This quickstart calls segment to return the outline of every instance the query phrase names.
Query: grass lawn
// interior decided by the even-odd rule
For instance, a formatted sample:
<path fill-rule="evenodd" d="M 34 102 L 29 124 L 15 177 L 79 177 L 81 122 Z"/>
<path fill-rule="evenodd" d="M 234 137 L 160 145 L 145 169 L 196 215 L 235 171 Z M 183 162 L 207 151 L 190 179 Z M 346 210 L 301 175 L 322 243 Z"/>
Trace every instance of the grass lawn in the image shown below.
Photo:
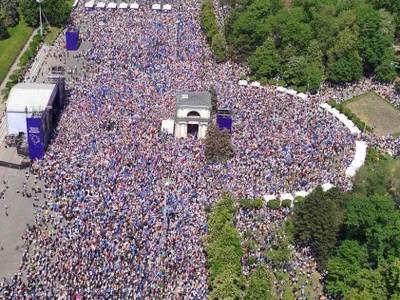
<path fill-rule="evenodd" d="M 400 109 L 396 108 L 384 99 L 373 92 L 371 92 L 355 97 L 343 103 L 348 108 L 365 123 L 370 126 L 376 126 L 374 131 L 377 136 L 393 135 L 398 136 L 400 133 Z"/>
<path fill-rule="evenodd" d="M 19 23 L 16 27 L 7 29 L 10 35 L 9 39 L 1 40 L 0 43 L 0 84 L 6 76 L 9 69 L 21 51 L 34 29 L 35 28 L 28 27 L 21 16 Z"/>
<path fill-rule="evenodd" d="M 45 43 L 50 44 L 50 45 L 54 43 L 55 40 L 59 33 L 60 33 L 61 29 L 57 27 L 51 27 L 51 31 L 49 26 L 46 30 L 46 35 L 44 41 Z"/>

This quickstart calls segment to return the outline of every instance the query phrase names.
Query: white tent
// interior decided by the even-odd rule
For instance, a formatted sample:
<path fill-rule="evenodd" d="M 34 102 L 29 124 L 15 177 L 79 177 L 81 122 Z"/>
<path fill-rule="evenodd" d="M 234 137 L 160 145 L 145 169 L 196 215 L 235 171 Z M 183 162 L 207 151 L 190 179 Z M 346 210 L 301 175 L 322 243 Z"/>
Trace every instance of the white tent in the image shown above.
<path fill-rule="evenodd" d="M 295 198 L 300 197 L 305 197 L 309 194 L 307 192 L 303 190 L 304 191 L 300 191 L 294 192 L 294 196 Z"/>
<path fill-rule="evenodd" d="M 292 96 L 296 95 L 297 93 L 297 91 L 290 89 L 289 89 L 285 91 L 287 95 L 288 94 Z"/>
<path fill-rule="evenodd" d="M 274 195 L 264 195 L 263 198 L 265 202 L 272 201 L 270 200 L 275 200 L 276 198 L 276 196 Z"/>
<path fill-rule="evenodd" d="M 356 169 L 353 167 L 351 166 L 347 168 L 345 172 L 345 174 L 347 178 L 351 178 L 355 176 L 356 172 Z"/>
<path fill-rule="evenodd" d="M 161 5 L 159 4 L 153 4 L 152 7 L 153 10 L 160 10 L 161 9 Z"/>
<path fill-rule="evenodd" d="M 355 126 L 351 127 L 348 128 L 352 134 L 356 134 L 357 135 L 361 133 L 361 131 Z"/>
<path fill-rule="evenodd" d="M 130 6 L 131 9 L 138 9 L 139 8 L 139 4 L 137 3 L 131 3 Z"/>
<path fill-rule="evenodd" d="M 117 5 L 115 2 L 110 2 L 107 6 L 108 9 L 116 9 Z"/>
<path fill-rule="evenodd" d="M 330 109 L 327 110 L 334 116 L 337 117 L 339 117 L 340 113 L 336 108 L 332 108 Z"/>
<path fill-rule="evenodd" d="M 298 93 L 296 96 L 304 100 L 308 99 L 307 98 L 307 95 L 303 93 Z"/>
<path fill-rule="evenodd" d="M 74 2 L 72 7 L 75 8 L 76 8 L 76 7 L 78 4 L 79 0 L 75 0 L 75 2 Z"/>
<path fill-rule="evenodd" d="M 351 166 L 355 168 L 357 170 L 364 164 L 366 156 L 367 150 L 367 145 L 365 141 L 356 141 L 356 148 L 354 158 L 351 164 Z"/>
<path fill-rule="evenodd" d="M 320 103 L 320 107 L 322 107 L 322 108 L 327 110 L 331 108 L 331 106 L 330 105 L 326 103 L 322 103 L 321 105 Z"/>
<path fill-rule="evenodd" d="M 252 82 L 251 81 L 251 86 L 256 87 L 260 87 L 261 83 L 260 85 L 260 82 L 256 81 Z"/>
<path fill-rule="evenodd" d="M 175 126 L 174 120 L 164 120 L 162 121 L 161 130 L 167 132 L 169 134 L 174 134 L 174 124 Z"/>
<path fill-rule="evenodd" d="M 43 112 L 46 108 L 48 103 L 55 88 L 55 84 L 20 83 L 12 88 L 7 101 L 6 112 L 8 134 L 17 134 L 20 132 L 27 132 L 26 125 L 26 116 L 30 117 L 33 112 Z"/>
<path fill-rule="evenodd" d="M 289 200 L 293 201 L 294 200 L 294 196 L 292 194 L 288 193 L 282 193 L 284 194 L 280 194 L 280 199 L 283 200 Z"/>
<path fill-rule="evenodd" d="M 90 2 L 92 1 L 85 3 L 85 10 L 92 10 L 94 6 L 94 2 Z"/>
<path fill-rule="evenodd" d="M 285 88 L 280 86 L 276 89 L 276 91 L 284 93 L 282 92 L 284 92 L 288 89 Z"/>
<path fill-rule="evenodd" d="M 322 187 L 322 188 L 324 192 L 325 192 L 329 190 L 335 186 L 330 183 L 326 183 L 320 186 Z"/>
<path fill-rule="evenodd" d="M 99 2 L 98 4 L 97 2 L 96 9 L 104 9 L 105 7 L 105 3 L 103 2 Z"/>
<path fill-rule="evenodd" d="M 239 85 L 242 86 L 247 86 L 248 85 L 248 81 L 246 80 L 239 80 Z"/>
<path fill-rule="evenodd" d="M 350 120 L 343 114 L 340 114 L 336 117 L 344 124 L 348 121 Z"/>
<path fill-rule="evenodd" d="M 169 4 L 164 4 L 162 8 L 164 10 L 170 11 L 172 8 L 173 7 Z"/>
<path fill-rule="evenodd" d="M 119 9 L 127 9 L 128 8 L 128 4 L 124 2 L 121 2 L 119 5 Z"/>

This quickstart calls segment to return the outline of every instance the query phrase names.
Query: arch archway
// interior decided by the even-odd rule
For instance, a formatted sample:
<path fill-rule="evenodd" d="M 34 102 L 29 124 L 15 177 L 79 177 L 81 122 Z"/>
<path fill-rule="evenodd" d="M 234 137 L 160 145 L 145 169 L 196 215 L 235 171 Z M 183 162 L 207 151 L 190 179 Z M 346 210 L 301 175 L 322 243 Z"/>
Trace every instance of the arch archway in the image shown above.
<path fill-rule="evenodd" d="M 187 115 L 187 117 L 200 117 L 200 113 L 196 111 L 190 111 Z"/>

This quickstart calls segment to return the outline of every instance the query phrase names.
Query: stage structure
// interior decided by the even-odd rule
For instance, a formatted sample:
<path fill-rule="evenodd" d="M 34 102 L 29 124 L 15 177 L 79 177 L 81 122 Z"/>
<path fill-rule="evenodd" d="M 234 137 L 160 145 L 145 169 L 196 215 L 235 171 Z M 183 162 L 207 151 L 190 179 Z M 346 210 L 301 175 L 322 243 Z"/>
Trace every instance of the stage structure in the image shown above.
<path fill-rule="evenodd" d="M 208 125 L 211 121 L 211 111 L 212 107 L 211 102 L 211 95 L 207 92 L 181 92 L 177 94 L 176 101 L 175 133 L 175 138 L 185 138 L 189 136 L 195 136 L 201 139 L 205 137 Z"/>
<path fill-rule="evenodd" d="M 68 28 L 65 34 L 66 40 L 66 46 L 67 50 L 71 51 L 75 51 L 78 50 L 79 44 L 79 30 L 75 28 Z"/>
<path fill-rule="evenodd" d="M 42 158 L 50 140 L 52 132 L 56 124 L 60 114 L 64 106 L 64 78 L 60 77 L 56 84 L 19 83 L 12 88 L 7 102 L 6 113 L 8 135 L 18 135 L 23 132 L 27 136 L 29 149 L 29 156 L 31 159 L 38 158 Z"/>
<path fill-rule="evenodd" d="M 231 133 L 232 133 L 232 122 L 231 111 L 226 109 L 222 109 L 217 111 L 217 123 L 220 131 L 221 130 L 226 129 Z"/>

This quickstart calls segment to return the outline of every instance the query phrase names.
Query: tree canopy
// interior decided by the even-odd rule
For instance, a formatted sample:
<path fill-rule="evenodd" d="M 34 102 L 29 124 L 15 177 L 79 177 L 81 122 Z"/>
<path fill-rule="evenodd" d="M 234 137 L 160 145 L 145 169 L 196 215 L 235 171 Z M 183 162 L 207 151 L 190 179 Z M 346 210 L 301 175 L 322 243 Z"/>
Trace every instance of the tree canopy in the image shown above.
<path fill-rule="evenodd" d="M 232 5 L 225 23 L 224 33 L 228 44 L 239 59 L 248 61 L 252 75 L 259 79 L 263 78 L 272 79 L 278 75 L 289 85 L 299 87 L 313 91 L 317 90 L 322 80 L 326 79 L 335 83 L 351 82 L 359 79 L 364 75 L 376 74 L 376 79 L 383 82 L 392 81 L 396 75 L 393 63 L 396 59 L 392 48 L 393 38 L 399 27 L 399 5 L 385 3 L 392 1 L 364 0 L 345 1 L 333 0 L 295 0 L 290 7 L 284 8 L 283 1 L 263 0 L 246 1 L 241 5 Z M 310 57 L 310 53 L 315 53 L 316 57 Z"/>

